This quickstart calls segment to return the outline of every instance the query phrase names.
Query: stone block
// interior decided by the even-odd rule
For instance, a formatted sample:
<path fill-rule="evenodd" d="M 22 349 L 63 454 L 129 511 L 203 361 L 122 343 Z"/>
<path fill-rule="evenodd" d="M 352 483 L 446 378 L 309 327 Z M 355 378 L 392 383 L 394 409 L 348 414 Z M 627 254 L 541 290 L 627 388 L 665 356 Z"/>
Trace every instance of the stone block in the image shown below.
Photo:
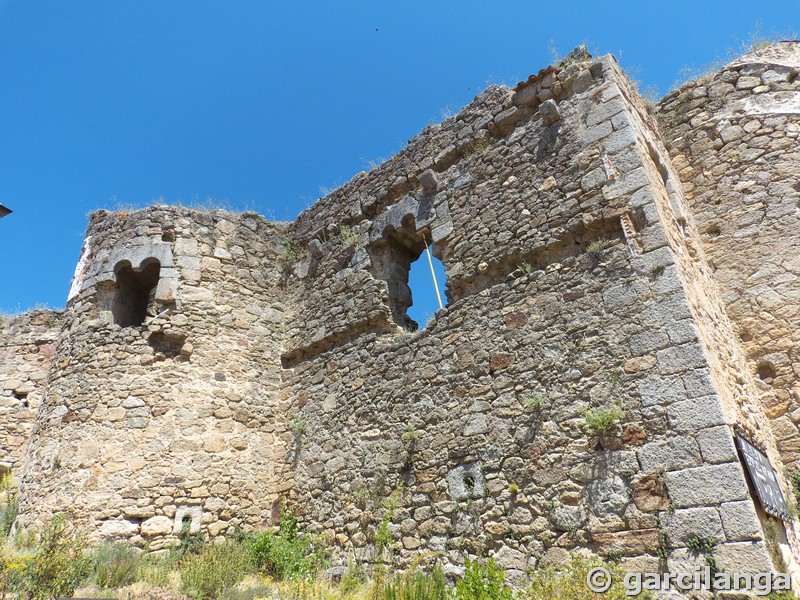
<path fill-rule="evenodd" d="M 731 429 L 726 426 L 718 426 L 701 430 L 695 435 L 704 461 L 710 463 L 715 464 L 736 461 L 738 456 Z"/>
<path fill-rule="evenodd" d="M 594 105 L 586 113 L 586 124 L 591 127 L 601 122 L 609 120 L 614 116 L 624 111 L 626 107 L 625 103 L 621 97 L 617 97 L 598 105 Z"/>
<path fill-rule="evenodd" d="M 659 544 L 659 536 L 658 529 L 654 529 L 635 530 L 605 533 L 597 533 L 592 535 L 592 540 L 597 546 L 601 554 L 606 555 L 612 552 L 627 556 L 634 555 L 654 554 L 658 550 Z"/>
<path fill-rule="evenodd" d="M 717 543 L 725 541 L 725 536 L 718 511 L 714 508 L 693 508 L 691 509 L 679 509 L 672 512 L 660 512 L 660 523 L 667 533 L 671 547 L 678 547 L 685 546 L 692 537 L 699 537 L 712 540 Z"/>
<path fill-rule="evenodd" d="M 747 542 L 735 542 L 722 544 L 715 547 L 713 553 L 719 568 L 729 573 L 763 573 L 773 571 L 773 566 L 766 544 L 762 541 L 751 541 Z"/>
<path fill-rule="evenodd" d="M 430 169 L 426 169 L 419 177 L 419 181 L 421 186 L 426 190 L 434 190 L 438 185 L 438 179 L 435 172 Z"/>
<path fill-rule="evenodd" d="M 173 525 L 172 520 L 168 517 L 162 515 L 152 517 L 143 522 L 141 526 L 141 535 L 147 538 L 170 535 L 173 531 Z"/>
<path fill-rule="evenodd" d="M 648 375 L 640 380 L 637 386 L 642 402 L 643 406 L 647 406 L 666 405 L 686 398 L 686 393 L 682 379 L 677 375 Z"/>
<path fill-rule="evenodd" d="M 572 506 L 563 504 L 557 504 L 553 509 L 549 516 L 552 523 L 553 528 L 559 531 L 575 531 L 585 524 L 588 516 L 584 507 L 580 505 L 576 506 Z"/>
<path fill-rule="evenodd" d="M 664 375 L 682 373 L 693 369 L 705 367 L 708 363 L 704 352 L 699 343 L 688 343 L 683 345 L 674 346 L 661 350 L 656 353 L 658 372 Z"/>
<path fill-rule="evenodd" d="M 109 520 L 101 522 L 98 528 L 98 534 L 101 539 L 126 539 L 138 533 L 140 527 L 136 524 L 126 520 Z"/>
<path fill-rule="evenodd" d="M 460 501 L 479 498 L 486 495 L 486 482 L 479 462 L 475 462 L 456 467 L 450 470 L 447 477 L 449 492 L 452 499 L 456 501 Z"/>
<path fill-rule="evenodd" d="M 691 432 L 699 429 L 717 426 L 725 424 L 726 420 L 723 410 L 721 397 L 713 395 L 673 403 L 667 407 L 667 416 L 671 427 L 677 431 L 684 432 Z"/>
<path fill-rule="evenodd" d="M 591 482 L 587 487 L 587 494 L 590 506 L 595 515 L 602 517 L 614 514 L 620 515 L 630 502 L 628 494 L 628 487 L 625 481 L 620 477 L 616 475 L 612 475 L 603 478 L 599 478 Z"/>
<path fill-rule="evenodd" d="M 558 106 L 554 100 L 550 99 L 542 103 L 539 109 L 544 125 L 550 127 L 561 120 L 561 115 Z"/>
<path fill-rule="evenodd" d="M 603 140 L 603 146 L 609 154 L 613 154 L 626 148 L 635 146 L 636 142 L 636 137 L 634 128 L 629 126 L 616 130 L 609 136 Z M 644 183 L 636 188 L 643 187 Z"/>
<path fill-rule="evenodd" d="M 649 472 L 655 472 L 661 469 L 671 471 L 698 466 L 702 462 L 699 448 L 695 440 L 687 435 L 670 437 L 664 440 L 648 443 L 639 448 L 637 452 L 642 471 Z"/>
<path fill-rule="evenodd" d="M 573 92 L 577 94 L 587 91 L 593 84 L 594 82 L 591 72 L 587 69 L 583 69 L 583 70 L 579 72 L 575 79 L 573 83 Z"/>
<path fill-rule="evenodd" d="M 647 330 L 645 332 L 631 336 L 629 342 L 633 356 L 641 356 L 664 348 L 670 344 L 667 334 L 659 330 Z"/>
<path fill-rule="evenodd" d="M 603 197 L 607 200 L 612 200 L 626 196 L 631 195 L 639 189 L 648 185 L 648 181 L 645 168 L 637 168 L 627 173 L 613 182 L 603 187 L 602 191 Z M 610 136 L 609 139 L 616 138 L 616 136 Z"/>
<path fill-rule="evenodd" d="M 666 510 L 669 505 L 669 501 L 665 483 L 662 477 L 657 472 L 637 475 L 632 482 L 633 498 L 634 504 L 639 511 L 646 512 L 650 512 L 658 510 Z"/>
<path fill-rule="evenodd" d="M 572 558 L 570 554 L 565 548 L 553 547 L 548 549 L 542 557 L 539 564 L 539 568 L 549 568 L 562 569 L 568 566 L 571 562 Z"/>
<path fill-rule="evenodd" d="M 515 93 L 513 99 L 514 104 L 518 106 L 529 106 L 535 104 L 538 100 L 538 95 L 539 91 L 536 85 L 531 84 L 524 87 Z"/>
<path fill-rule="evenodd" d="M 682 377 L 688 398 L 694 398 L 718 393 L 717 389 L 712 377 L 709 369 L 707 367 L 684 373 Z"/>
<path fill-rule="evenodd" d="M 587 129 L 583 134 L 583 144 L 590 144 L 603 138 L 611 134 L 613 130 L 610 121 L 605 121 Z"/>
<path fill-rule="evenodd" d="M 762 539 L 763 535 L 759 520 L 758 520 L 752 500 L 744 500 L 744 501 L 725 503 L 720 505 L 720 514 L 724 531 L 728 540 L 733 541 L 753 540 Z"/>
<path fill-rule="evenodd" d="M 670 340 L 674 344 L 683 344 L 689 342 L 696 342 L 699 338 L 699 334 L 697 328 L 693 319 L 685 319 L 687 320 L 677 321 L 666 325 L 666 330 Z"/>
<path fill-rule="evenodd" d="M 671 500 L 677 508 L 704 506 L 715 506 L 725 502 L 748 499 L 749 493 L 741 466 L 738 462 L 719 465 L 709 465 L 678 471 L 674 471 L 666 473 L 667 489 Z"/>

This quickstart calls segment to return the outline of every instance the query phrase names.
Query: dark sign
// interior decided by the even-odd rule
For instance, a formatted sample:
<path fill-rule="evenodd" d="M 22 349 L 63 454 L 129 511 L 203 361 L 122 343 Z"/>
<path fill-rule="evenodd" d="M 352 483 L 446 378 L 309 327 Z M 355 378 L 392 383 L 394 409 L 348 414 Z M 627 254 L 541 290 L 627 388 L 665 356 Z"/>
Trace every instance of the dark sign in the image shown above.
<path fill-rule="evenodd" d="M 785 521 L 791 521 L 787 504 L 779 484 L 774 470 L 767 456 L 743 437 L 736 433 L 735 439 L 740 453 L 744 461 L 748 475 L 756 490 L 760 503 L 766 512 Z"/>

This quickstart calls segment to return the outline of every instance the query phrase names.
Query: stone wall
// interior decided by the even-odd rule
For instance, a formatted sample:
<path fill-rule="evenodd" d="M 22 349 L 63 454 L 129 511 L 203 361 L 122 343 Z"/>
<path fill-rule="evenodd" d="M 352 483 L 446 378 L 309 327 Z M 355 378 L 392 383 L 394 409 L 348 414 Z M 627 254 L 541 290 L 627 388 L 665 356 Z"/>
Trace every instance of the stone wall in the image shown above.
<path fill-rule="evenodd" d="M 21 476 L 23 524 L 42 522 L 55 512 L 65 510 L 79 523 L 100 537 L 126 537 L 155 549 L 174 542 L 183 528 L 218 535 L 238 525 L 260 525 L 269 520 L 277 494 L 291 486 L 291 471 L 282 472 L 284 413 L 280 392 L 280 359 L 277 351 L 283 331 L 282 266 L 277 260 L 282 248 L 282 227 L 251 213 L 236 215 L 221 211 L 206 213 L 158 206 L 129 214 L 100 211 L 92 215 L 80 267 L 64 317 L 66 326 L 58 342 L 57 356 Z M 122 325 L 138 312 L 131 303 L 139 296 L 144 302 L 144 323 Z M 159 272 L 154 289 L 147 278 L 154 268 Z"/>
<path fill-rule="evenodd" d="M 0 316 L 0 433 L 0 471 L 5 472 L 20 466 L 42 397 L 50 364 L 55 351 L 55 342 L 60 325 L 60 312 L 40 309 L 14 316 Z"/>
<path fill-rule="evenodd" d="M 736 334 L 736 345 L 744 349 L 749 375 L 756 375 L 756 386 L 750 393 L 759 397 L 768 416 L 785 463 L 794 466 L 800 459 L 800 391 L 797 371 L 800 312 L 800 262 L 799 209 L 800 193 L 794 180 L 800 162 L 796 143 L 800 125 L 800 82 L 796 79 L 800 63 L 794 43 L 784 43 L 742 57 L 715 74 L 690 83 L 667 95 L 659 105 L 659 120 L 671 159 L 700 234 L 700 241 Z"/>
<path fill-rule="evenodd" d="M 297 218 L 297 233 L 310 250 L 296 281 L 285 376 L 304 435 L 295 441 L 299 457 L 294 500 L 307 511 L 309 523 L 332 543 L 367 560 L 375 557 L 375 534 L 381 523 L 391 523 L 394 553 L 407 565 L 422 553 L 445 554 L 448 564 L 462 564 L 465 557 L 489 553 L 519 576 L 529 567 L 563 562 L 572 547 L 620 555 L 629 569 L 656 570 L 665 552 L 673 569 L 703 561 L 685 548 L 693 535 L 714 539 L 723 568 L 772 568 L 763 533 L 734 446 L 731 425 L 758 422 L 760 405 L 752 419 L 723 391 L 737 354 L 718 350 L 716 344 L 733 336 L 700 255 L 692 264 L 684 260 L 694 248 L 676 178 L 666 182 L 658 166 L 667 156 L 654 134 L 655 124 L 613 60 L 606 58 L 556 71 L 546 70 L 514 90 L 490 89 L 454 118 L 425 131 L 388 165 L 343 187 L 333 205 L 322 202 Z M 401 246 L 413 261 L 425 236 L 446 267 L 449 305 L 424 332 L 409 333 L 395 313 L 390 264 Z M 584 427 L 587 409 L 622 405 L 624 420 L 612 435 L 594 436 Z M 402 279 L 405 262 L 393 273 Z"/>
<path fill-rule="evenodd" d="M 65 507 L 98 537 L 122 537 L 154 549 L 177 543 L 183 528 L 221 536 L 236 527 L 267 527 L 287 502 L 333 546 L 335 559 L 375 560 L 386 552 L 402 567 L 427 556 L 440 556 L 455 570 L 469 557 L 491 554 L 517 578 L 532 567 L 563 564 L 574 549 L 621 558 L 626 569 L 683 571 L 704 562 L 687 547 L 698 536 L 714 541 L 718 566 L 734 571 L 778 569 L 777 554 L 792 568 L 798 551 L 792 522 L 775 528 L 753 499 L 734 445 L 734 426 L 764 449 L 780 473 L 792 456 L 779 426 L 764 426 L 778 402 L 753 360 L 731 292 L 741 281 L 719 276 L 722 262 L 735 255 L 708 245 L 706 209 L 697 200 L 707 142 L 682 142 L 704 130 L 679 124 L 692 91 L 666 97 L 661 116 L 675 111 L 669 126 L 655 120 L 612 57 L 573 56 L 564 64 L 542 70 L 515 88 L 490 87 L 457 115 L 415 136 L 397 156 L 322 199 L 290 224 L 270 224 L 257 215 L 158 206 L 129 214 L 102 212 L 93 214 L 68 303 L 47 390 L 22 470 L 23 523 L 34 525 Z M 405 313 L 414 299 L 407 273 L 428 245 L 445 266 L 448 304 L 424 330 Z M 621 416 L 607 431 L 592 430 L 587 423 L 598 411 Z M 793 250 L 775 246 L 770 264 L 791 265 Z M 779 279 L 775 291 L 790 306 L 792 281 Z M 780 192 L 788 175 L 776 171 L 767 178 Z M 788 348 L 773 327 L 774 344 Z M 658 132 L 668 134 L 668 153 Z"/>

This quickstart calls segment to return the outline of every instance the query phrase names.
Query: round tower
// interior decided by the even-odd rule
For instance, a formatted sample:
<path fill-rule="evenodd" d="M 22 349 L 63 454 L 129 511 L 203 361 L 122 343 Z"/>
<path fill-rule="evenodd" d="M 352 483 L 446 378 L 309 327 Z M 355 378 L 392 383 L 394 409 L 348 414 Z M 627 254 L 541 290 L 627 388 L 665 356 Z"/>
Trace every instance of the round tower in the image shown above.
<path fill-rule="evenodd" d="M 237 526 L 257 526 L 269 520 L 274 503 L 292 476 L 283 470 L 286 449 L 277 426 L 280 411 L 280 347 L 283 325 L 282 251 L 283 229 L 254 213 L 198 212 L 183 208 L 156 206 L 130 213 L 99 211 L 92 214 L 65 312 L 46 391 L 21 476 L 21 520 L 23 524 L 44 523 L 53 513 L 64 512 L 96 538 L 125 538 L 154 549 L 175 543 L 182 534 L 202 531 L 214 536 Z"/>
<path fill-rule="evenodd" d="M 688 83 L 667 95 L 658 106 L 662 133 L 679 176 L 729 317 L 733 321 L 753 374 L 761 386 L 761 400 L 777 440 L 785 464 L 800 465 L 800 387 L 798 383 L 800 350 L 800 184 L 796 178 L 800 165 L 798 138 L 800 134 L 800 41 L 785 41 L 754 50 L 733 61 L 716 73 Z"/>

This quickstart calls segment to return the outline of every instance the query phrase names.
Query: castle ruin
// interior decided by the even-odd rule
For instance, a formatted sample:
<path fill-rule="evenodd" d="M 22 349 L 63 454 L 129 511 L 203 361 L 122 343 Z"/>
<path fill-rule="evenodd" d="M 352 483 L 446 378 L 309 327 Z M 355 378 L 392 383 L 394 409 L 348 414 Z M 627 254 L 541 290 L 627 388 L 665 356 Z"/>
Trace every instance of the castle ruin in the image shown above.
<path fill-rule="evenodd" d="M 646 106 L 612 56 L 579 56 L 539 72 L 513 88 L 491 86 L 455 116 L 422 131 L 395 157 L 318 201 L 291 223 L 271 223 L 253 212 L 199 211 L 159 205 L 129 213 L 93 212 L 65 311 L 36 311 L 0 320 L 0 467 L 16 472 L 21 488 L 21 525 L 34 527 L 61 511 L 97 538 L 123 539 L 152 550 L 175 545 L 186 530 L 214 537 L 273 524 L 287 504 L 344 559 L 375 560 L 375 531 L 383 520 L 392 532 L 391 550 L 401 566 L 429 554 L 457 567 L 466 557 L 489 554 L 512 574 L 565 562 L 575 548 L 620 558 L 625 569 L 687 571 L 704 561 L 687 547 L 692 536 L 713 540 L 718 567 L 732 571 L 796 570 L 800 555 L 796 515 L 762 498 L 736 440 L 745 440 L 770 462 L 785 502 L 795 495 L 785 474 L 800 465 L 800 317 L 800 42 L 783 42 L 741 57 L 716 73 L 671 92 L 656 106 Z M 428 244 L 446 268 L 447 307 L 422 331 L 410 328 L 408 272 Z M 603 429 L 587 427 L 587 414 L 620 415 Z"/>

